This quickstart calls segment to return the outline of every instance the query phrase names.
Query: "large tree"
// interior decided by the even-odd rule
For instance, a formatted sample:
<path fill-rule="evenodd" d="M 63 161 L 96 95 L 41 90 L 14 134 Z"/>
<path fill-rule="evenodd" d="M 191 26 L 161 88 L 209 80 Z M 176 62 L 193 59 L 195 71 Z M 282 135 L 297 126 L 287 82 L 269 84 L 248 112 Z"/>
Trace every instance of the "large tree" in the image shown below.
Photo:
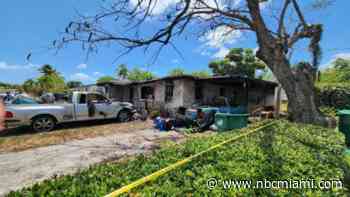
<path fill-rule="evenodd" d="M 327 69 L 322 72 L 321 71 L 320 82 L 318 83 L 326 83 L 330 84 L 341 83 L 345 83 L 349 84 L 350 82 L 350 60 L 341 58 L 337 58 Z"/>
<path fill-rule="evenodd" d="M 120 79 L 126 79 L 128 77 L 129 71 L 126 65 L 125 64 L 121 64 L 119 65 L 118 66 L 116 72 L 117 73 L 117 77 Z"/>
<path fill-rule="evenodd" d="M 97 84 L 101 83 L 105 83 L 112 82 L 114 79 L 115 81 L 115 78 L 111 76 L 103 76 L 98 79 L 97 80 Z"/>
<path fill-rule="evenodd" d="M 152 72 L 146 71 L 143 70 L 138 68 L 135 68 L 131 70 L 128 75 L 128 79 L 131 81 L 139 81 L 150 80 L 155 78 L 154 74 Z"/>
<path fill-rule="evenodd" d="M 214 75 L 244 75 L 249 77 L 254 78 L 256 70 L 260 69 L 261 70 L 265 69 L 266 65 L 260 60 L 256 57 L 252 49 L 233 48 L 229 52 L 225 57 L 225 58 L 221 60 L 217 60 L 210 62 L 209 67 L 210 68 L 211 68 Z"/>
<path fill-rule="evenodd" d="M 83 83 L 80 81 L 68 81 L 66 84 L 68 88 L 77 88 L 83 86 Z"/>
<path fill-rule="evenodd" d="M 199 70 L 201 71 L 195 71 L 191 73 L 192 76 L 202 78 L 207 78 L 211 76 L 211 75 L 208 71 L 204 70 Z"/>
<path fill-rule="evenodd" d="M 50 92 L 64 92 L 66 88 L 64 79 L 59 72 L 58 72 L 50 65 L 46 64 L 39 68 L 39 72 L 43 73 L 42 74 L 38 79 L 37 77 L 37 82 L 43 91 Z"/>
<path fill-rule="evenodd" d="M 80 42 L 85 50 L 96 51 L 99 46 L 104 43 L 108 44 L 113 43 L 126 49 L 126 52 L 136 48 L 143 47 L 147 49 L 153 46 L 162 48 L 167 45 L 174 47 L 174 37 L 184 34 L 191 30 L 191 36 L 197 29 L 201 35 L 219 28 L 225 29 L 227 34 L 234 31 L 242 31 L 251 32 L 256 36 L 258 45 L 257 57 L 266 63 L 285 90 L 289 101 L 289 110 L 291 119 L 298 122 L 309 123 L 325 124 L 327 119 L 319 112 L 313 80 L 314 73 L 318 65 L 321 52 L 319 44 L 323 30 L 322 25 L 308 23 L 298 0 L 288 0 L 272 1 L 280 6 L 270 13 L 264 13 L 262 3 L 266 3 L 266 0 L 179 0 L 163 9 L 164 13 L 162 16 L 155 16 L 159 10 L 158 6 L 165 2 L 158 0 L 115 0 L 113 1 L 104 1 L 101 11 L 91 16 L 81 15 L 79 19 L 69 23 L 60 42 L 54 42 L 55 46 L 62 47 L 65 43 Z M 309 40 L 309 47 L 312 57 L 310 64 L 303 64 L 304 66 L 295 70 L 291 68 L 290 58 L 293 47 L 298 43 L 303 44 L 302 40 Z M 149 26 L 149 18 L 160 17 L 157 21 L 158 28 L 153 27 L 146 31 L 145 26 Z M 113 26 L 122 28 L 111 28 L 110 21 L 117 24 Z M 318 6 L 323 4 L 320 0 L 314 0 Z M 327 2 L 330 0 L 322 0 Z"/>
<path fill-rule="evenodd" d="M 186 74 L 185 70 L 181 68 L 175 68 L 171 70 L 168 72 L 169 77 L 170 76 L 182 76 Z"/>

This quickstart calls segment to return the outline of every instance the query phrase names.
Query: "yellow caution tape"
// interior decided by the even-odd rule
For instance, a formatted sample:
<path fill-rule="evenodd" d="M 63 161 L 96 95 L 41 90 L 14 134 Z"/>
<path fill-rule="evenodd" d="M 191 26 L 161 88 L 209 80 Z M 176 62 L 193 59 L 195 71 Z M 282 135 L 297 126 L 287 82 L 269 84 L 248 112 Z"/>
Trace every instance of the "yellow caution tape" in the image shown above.
<path fill-rule="evenodd" d="M 265 125 L 256 129 L 246 132 L 240 135 L 227 140 L 213 146 L 206 150 L 200 152 L 184 159 L 177 162 L 168 166 L 149 175 L 139 179 L 133 182 L 128 185 L 124 186 L 117 190 L 105 196 L 106 197 L 114 197 L 128 192 L 133 189 L 150 181 L 154 180 L 170 171 L 171 171 L 181 166 L 206 153 L 219 147 L 224 145 L 242 138 L 258 131 L 270 126 L 274 124 L 274 122 Z"/>

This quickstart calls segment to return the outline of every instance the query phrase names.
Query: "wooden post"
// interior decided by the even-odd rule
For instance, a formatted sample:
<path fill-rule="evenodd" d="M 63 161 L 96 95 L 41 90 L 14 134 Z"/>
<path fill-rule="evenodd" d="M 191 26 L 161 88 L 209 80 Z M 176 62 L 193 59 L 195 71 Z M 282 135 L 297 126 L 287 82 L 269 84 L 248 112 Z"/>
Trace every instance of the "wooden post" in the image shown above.
<path fill-rule="evenodd" d="M 245 83 L 244 84 L 245 88 L 245 92 L 246 96 L 245 94 L 246 99 L 245 103 L 248 110 L 249 100 L 249 81 L 246 77 L 245 79 Z"/>
<path fill-rule="evenodd" d="M 279 118 L 280 114 L 281 98 L 281 92 L 282 88 L 281 85 L 278 85 L 275 89 L 275 112 L 274 117 Z"/>

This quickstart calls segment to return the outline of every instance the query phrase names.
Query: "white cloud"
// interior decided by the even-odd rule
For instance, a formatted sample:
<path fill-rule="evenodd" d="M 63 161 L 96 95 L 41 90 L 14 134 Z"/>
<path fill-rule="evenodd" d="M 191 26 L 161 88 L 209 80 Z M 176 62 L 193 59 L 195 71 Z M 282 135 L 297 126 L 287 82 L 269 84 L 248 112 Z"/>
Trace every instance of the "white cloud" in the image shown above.
<path fill-rule="evenodd" d="M 253 49 L 253 52 L 256 56 L 257 51 L 258 53 L 259 47 L 256 47 Z"/>
<path fill-rule="evenodd" d="M 175 64 L 179 63 L 179 60 L 177 59 L 173 59 L 171 62 Z"/>
<path fill-rule="evenodd" d="M 202 55 L 206 55 L 211 54 L 208 50 L 208 48 L 211 49 L 215 49 L 213 50 L 217 51 L 212 54 L 212 57 L 216 58 L 220 58 L 225 56 L 229 50 L 228 49 L 228 45 L 231 45 L 237 42 L 242 36 L 242 32 L 238 30 L 233 30 L 228 27 L 222 26 L 208 32 L 202 37 L 201 36 L 200 41 L 204 43 L 202 47 L 203 48 L 205 48 L 204 52 L 201 52 Z"/>
<path fill-rule="evenodd" d="M 151 4 L 152 12 L 150 12 L 154 15 L 160 15 L 164 13 L 170 7 L 175 5 L 176 4 L 181 2 L 181 0 L 160 0 L 156 1 L 152 0 Z M 211 7 L 223 9 L 224 9 L 225 5 L 230 5 L 230 7 L 235 7 L 239 5 L 242 1 L 243 0 L 205 0 L 204 2 Z M 201 2 L 196 1 L 192 1 L 192 5 L 190 5 L 190 8 L 194 9 L 196 6 L 196 8 L 201 7 L 201 8 L 203 12 L 203 7 Z M 150 0 L 143 0 L 140 7 L 143 9 L 147 8 L 149 6 Z M 130 2 L 132 6 L 136 6 L 138 4 L 139 0 L 131 0 Z M 208 16 L 204 15 L 202 16 L 205 18 Z"/>
<path fill-rule="evenodd" d="M 180 1 L 178 0 L 161 0 L 157 1 L 152 1 L 151 6 L 153 8 L 152 10 L 152 14 L 155 15 L 159 15 L 165 11 L 172 5 L 173 5 Z M 141 8 L 144 9 L 149 5 L 150 1 L 151 0 L 143 0 L 141 4 Z M 139 0 L 131 0 L 130 2 L 132 6 L 136 6 L 138 4 Z"/>
<path fill-rule="evenodd" d="M 264 2 L 260 3 L 260 7 L 261 9 L 265 9 L 271 4 L 272 0 L 271 0 Z"/>
<path fill-rule="evenodd" d="M 99 72 L 94 72 L 93 75 L 96 76 L 102 76 L 103 74 Z"/>
<path fill-rule="evenodd" d="M 87 82 L 95 80 L 95 79 L 91 77 L 87 74 L 83 73 L 76 73 L 70 76 L 71 81 L 72 80 L 76 80 L 80 81 Z"/>
<path fill-rule="evenodd" d="M 331 59 L 327 62 L 321 65 L 320 67 L 321 69 L 325 69 L 332 65 L 332 64 L 336 59 L 341 58 L 345 59 L 350 60 L 350 52 L 348 53 L 340 53 L 333 55 Z"/>
<path fill-rule="evenodd" d="M 225 47 L 223 47 L 218 50 L 220 51 L 218 51 L 212 55 L 212 57 L 217 58 L 223 58 L 229 53 L 229 49 Z"/>
<path fill-rule="evenodd" d="M 350 59 L 350 53 L 339 53 L 334 56 L 334 60 L 338 58 L 349 59 Z"/>
<path fill-rule="evenodd" d="M 220 48 L 224 47 L 224 45 L 228 44 L 232 44 L 236 42 L 242 36 L 242 32 L 238 30 L 233 30 L 230 28 L 225 26 L 221 26 L 217 28 L 206 33 L 204 37 L 200 38 L 200 41 L 205 42 L 205 45 L 214 48 Z"/>
<path fill-rule="evenodd" d="M 88 65 L 83 63 L 76 66 L 78 67 L 76 68 L 81 69 L 85 69 L 89 66 Z"/>
<path fill-rule="evenodd" d="M 0 62 L 0 69 L 3 70 L 14 70 L 31 69 L 36 69 L 40 66 L 32 64 L 31 63 L 22 65 L 18 64 L 9 64 L 5 62 Z"/>

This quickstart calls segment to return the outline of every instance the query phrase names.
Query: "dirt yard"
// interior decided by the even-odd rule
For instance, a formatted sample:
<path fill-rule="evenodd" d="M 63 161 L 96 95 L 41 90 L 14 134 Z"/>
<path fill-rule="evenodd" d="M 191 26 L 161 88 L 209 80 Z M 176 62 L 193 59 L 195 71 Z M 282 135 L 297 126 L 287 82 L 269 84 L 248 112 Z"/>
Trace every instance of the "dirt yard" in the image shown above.
<path fill-rule="evenodd" d="M 114 160 L 131 155 L 145 153 L 156 148 L 161 141 L 167 140 L 178 141 L 185 137 L 177 132 L 160 132 L 150 128 L 150 123 L 135 122 L 130 123 L 96 125 L 67 129 L 61 129 L 51 133 L 37 134 L 12 135 L 2 136 L 1 144 L 0 165 L 0 197 L 12 190 L 16 190 L 51 177 L 55 175 L 70 174 L 87 167 L 90 165 L 112 159 Z M 25 150 L 18 152 L 13 151 Z"/>
<path fill-rule="evenodd" d="M 112 135 L 116 133 L 121 133 L 145 129 L 152 128 L 152 121 L 143 122 L 139 121 L 135 121 L 127 123 L 117 123 L 113 121 L 95 121 L 72 123 L 59 125 L 57 129 L 51 132 L 45 133 L 34 133 L 31 129 L 27 127 L 23 127 L 15 129 L 11 129 L 0 133 L 0 153 L 15 152 L 40 147 L 57 144 L 61 144 L 73 140 L 78 140 L 97 137 L 98 136 L 105 136 Z"/>

